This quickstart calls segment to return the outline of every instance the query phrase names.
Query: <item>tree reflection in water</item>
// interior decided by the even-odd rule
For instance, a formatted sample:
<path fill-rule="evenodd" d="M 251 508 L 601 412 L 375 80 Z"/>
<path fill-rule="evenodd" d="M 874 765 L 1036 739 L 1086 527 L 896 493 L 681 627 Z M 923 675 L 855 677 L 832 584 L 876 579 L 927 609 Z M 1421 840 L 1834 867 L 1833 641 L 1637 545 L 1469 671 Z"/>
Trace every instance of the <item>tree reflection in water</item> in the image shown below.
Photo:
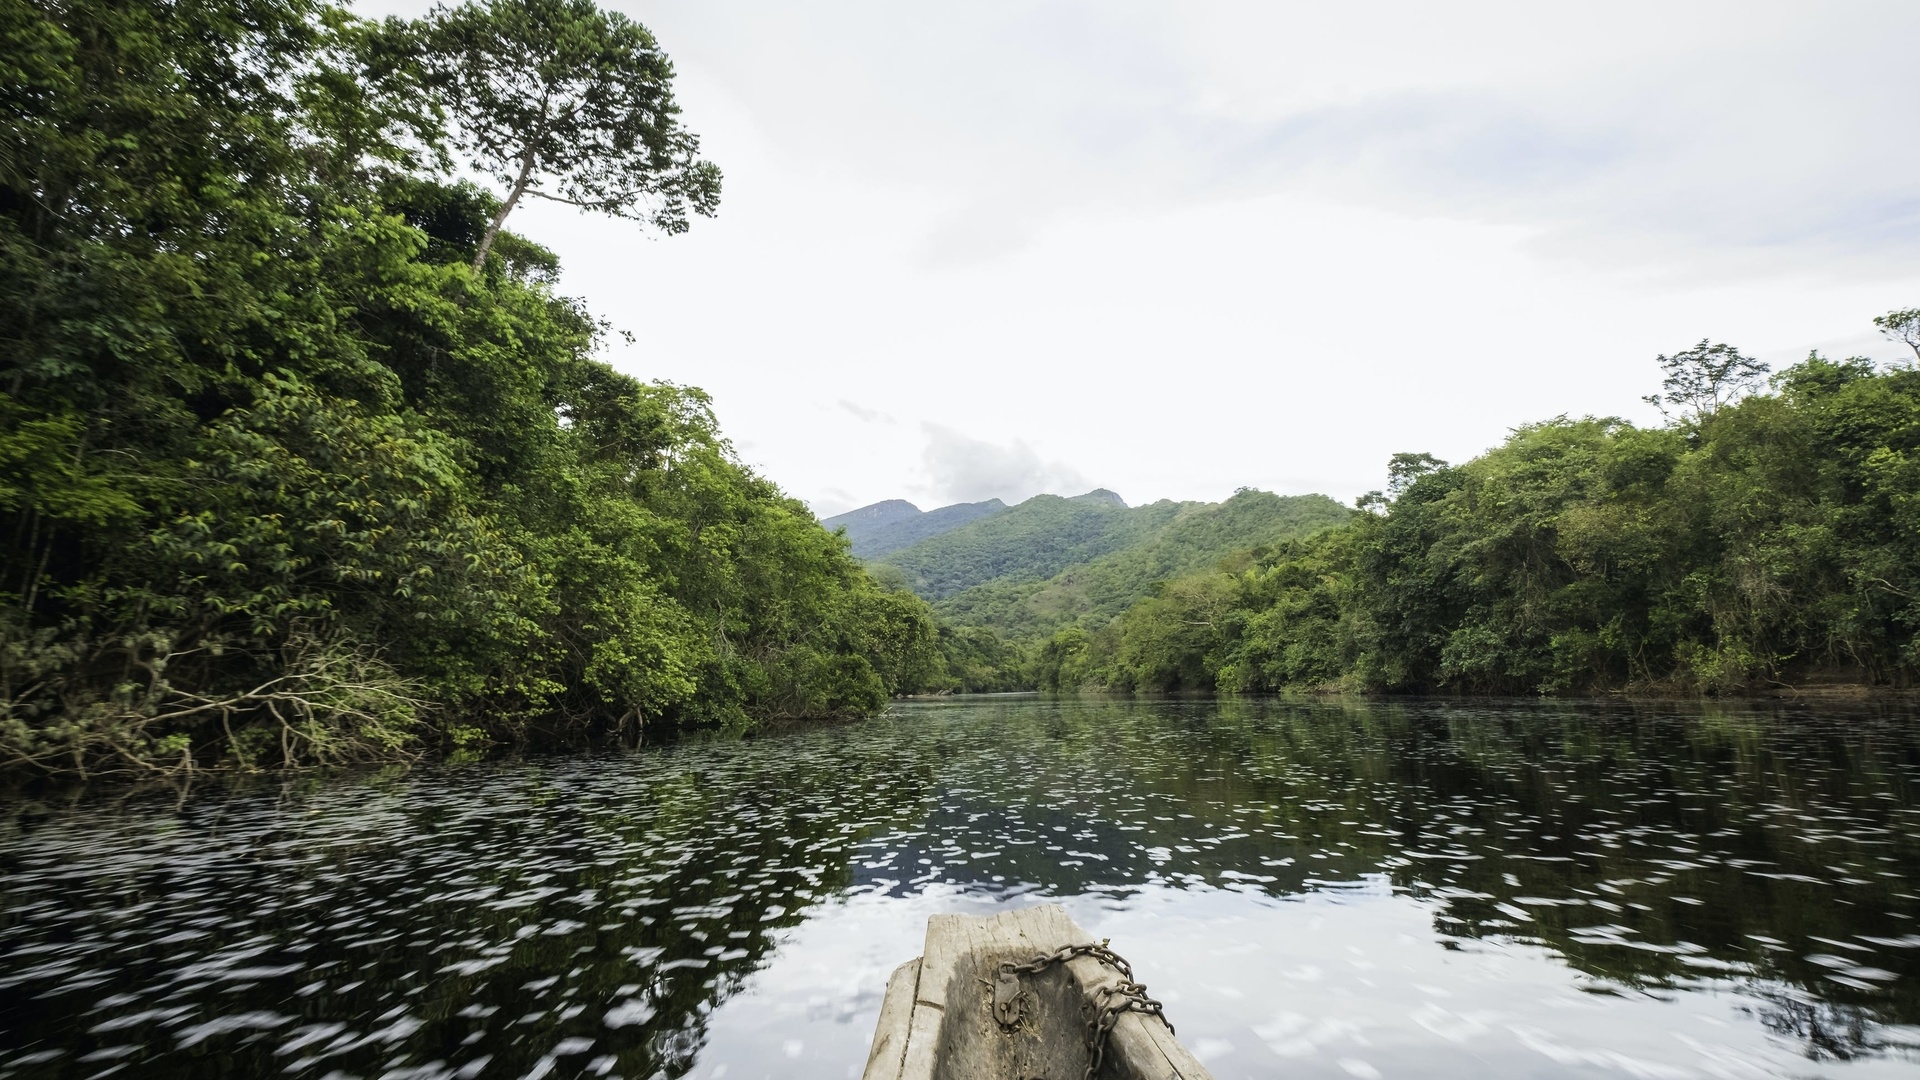
<path fill-rule="evenodd" d="M 936 898 L 989 907 L 1045 894 L 1125 910 L 1208 910 L 1212 894 L 1269 903 L 1364 885 L 1426 910 L 1440 945 L 1513 944 L 1563 957 L 1593 994 L 1674 996 L 1736 988 L 1758 1027 L 1820 1060 L 1912 1054 L 1910 1026 L 1920 1023 L 1915 779 L 1920 742 L 1911 714 L 1892 708 L 1633 707 L 1624 705 L 1001 699 L 903 707 L 891 719 L 742 740 L 704 740 L 584 758 L 512 761 L 201 791 L 17 804 L 0 837 L 0 1075 L 90 1076 L 120 1063 L 139 1075 L 682 1075 L 727 1049 L 708 1045 L 714 1013 L 747 986 L 779 985 L 794 934 L 821 922 L 823 900 L 921 915 Z M 1284 1016 L 1254 1035 L 1271 1047 L 1312 1047 Z M 1215 975 L 1259 997 L 1279 976 L 1251 967 Z M 852 1030 L 865 1001 L 826 1009 Z M 1430 1028 L 1442 1021 L 1420 1007 L 1402 1011 Z M 781 1035 L 790 1053 L 813 1018 Z M 846 1060 L 814 1070 L 844 1076 Z"/>

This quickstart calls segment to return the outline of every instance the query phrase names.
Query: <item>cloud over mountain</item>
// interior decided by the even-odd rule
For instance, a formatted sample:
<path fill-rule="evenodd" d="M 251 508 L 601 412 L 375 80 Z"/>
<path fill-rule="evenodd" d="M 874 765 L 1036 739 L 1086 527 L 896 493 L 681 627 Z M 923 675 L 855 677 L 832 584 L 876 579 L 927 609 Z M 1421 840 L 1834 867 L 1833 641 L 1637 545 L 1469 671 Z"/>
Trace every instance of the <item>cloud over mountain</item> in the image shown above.
<path fill-rule="evenodd" d="M 1044 460 L 1036 450 L 1021 439 L 1007 444 L 991 443 L 938 424 L 922 425 L 928 441 L 921 457 L 929 490 L 942 501 L 975 502 L 997 497 L 1012 504 L 1039 493 L 1076 493 L 1093 486 L 1082 473 L 1065 463 Z"/>

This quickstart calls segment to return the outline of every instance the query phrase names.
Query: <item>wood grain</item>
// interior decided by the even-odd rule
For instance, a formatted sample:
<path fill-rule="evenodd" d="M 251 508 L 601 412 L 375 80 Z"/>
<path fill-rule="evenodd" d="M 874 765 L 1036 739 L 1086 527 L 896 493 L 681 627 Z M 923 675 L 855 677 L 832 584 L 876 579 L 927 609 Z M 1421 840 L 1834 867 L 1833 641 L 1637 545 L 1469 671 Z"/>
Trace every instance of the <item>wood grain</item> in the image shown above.
<path fill-rule="evenodd" d="M 988 916 L 934 915 L 928 921 L 923 957 L 896 970 L 890 978 L 864 1080 L 1082 1080 L 1088 1062 L 1084 1033 L 1093 991 L 1121 980 L 1117 972 L 1089 956 L 1024 976 L 1028 1006 L 1023 1021 L 1010 1030 L 995 1023 L 991 1009 L 992 976 L 1001 961 L 1024 962 L 1067 945 L 1094 941 L 1056 905 L 1042 905 Z M 1129 1012 L 1120 1017 L 1110 1036 L 1099 1080 L 1211 1080 L 1210 1074 L 1157 1018 Z"/>

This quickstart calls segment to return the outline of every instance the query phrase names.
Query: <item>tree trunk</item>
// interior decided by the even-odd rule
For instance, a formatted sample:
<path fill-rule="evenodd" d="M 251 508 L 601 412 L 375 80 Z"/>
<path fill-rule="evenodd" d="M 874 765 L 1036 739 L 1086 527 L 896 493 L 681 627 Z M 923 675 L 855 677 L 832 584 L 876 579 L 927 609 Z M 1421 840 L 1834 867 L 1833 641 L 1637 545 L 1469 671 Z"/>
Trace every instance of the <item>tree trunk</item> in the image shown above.
<path fill-rule="evenodd" d="M 515 206 L 530 184 L 530 179 L 535 163 L 535 153 L 530 145 L 521 158 L 521 168 L 509 193 L 490 223 L 478 247 L 472 267 L 476 275 L 483 272 L 491 246 Z"/>

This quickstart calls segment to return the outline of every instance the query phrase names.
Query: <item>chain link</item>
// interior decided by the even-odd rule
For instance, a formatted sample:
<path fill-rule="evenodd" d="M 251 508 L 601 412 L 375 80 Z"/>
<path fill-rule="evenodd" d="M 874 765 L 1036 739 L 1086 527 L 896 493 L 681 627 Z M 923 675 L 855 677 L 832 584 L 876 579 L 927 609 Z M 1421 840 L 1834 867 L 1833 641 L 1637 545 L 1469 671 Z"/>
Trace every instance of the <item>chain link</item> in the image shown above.
<path fill-rule="evenodd" d="M 1130 963 L 1109 948 L 1110 938 L 1100 942 L 1064 946 L 1051 953 L 1040 954 L 1025 963 L 1002 962 L 997 970 L 1003 975 L 1034 974 L 1082 956 L 1089 956 L 1121 975 L 1120 983 L 1099 987 L 1094 1004 L 1094 1015 L 1088 1024 L 1087 1043 L 1090 1059 L 1084 1080 L 1093 1080 L 1103 1063 L 1106 1043 L 1123 1013 L 1132 1011 L 1156 1017 L 1174 1034 L 1174 1027 L 1165 1015 L 1162 1003 L 1147 996 L 1145 986 L 1135 981 Z"/>

